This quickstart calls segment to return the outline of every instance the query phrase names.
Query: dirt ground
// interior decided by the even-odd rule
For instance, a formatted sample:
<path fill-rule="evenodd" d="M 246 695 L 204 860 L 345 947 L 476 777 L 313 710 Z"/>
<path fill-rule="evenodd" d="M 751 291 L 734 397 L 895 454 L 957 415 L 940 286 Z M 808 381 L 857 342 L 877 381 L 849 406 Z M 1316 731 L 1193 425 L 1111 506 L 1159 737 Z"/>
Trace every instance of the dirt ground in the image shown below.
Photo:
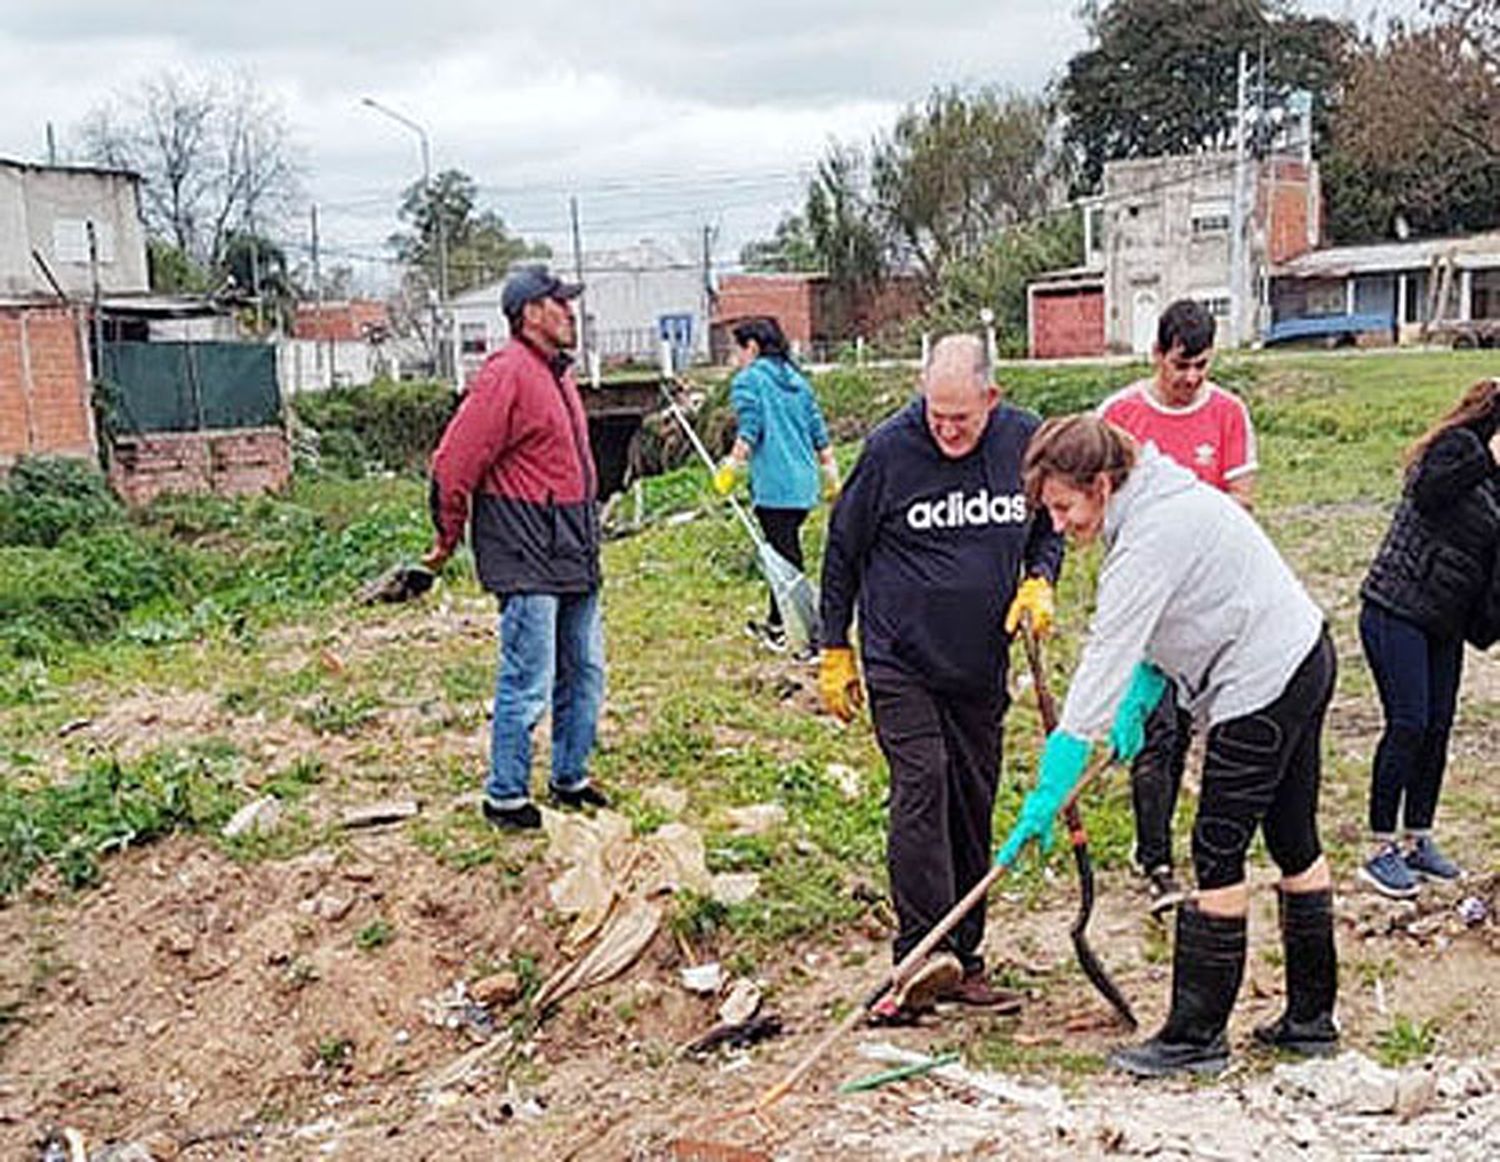
<path fill-rule="evenodd" d="M 1060 881 L 1038 907 L 1005 892 L 991 898 L 990 958 L 1029 998 L 1017 1019 L 942 1009 L 919 1028 L 860 1030 L 838 1045 L 803 1084 L 763 1118 L 707 1124 L 777 1082 L 870 986 L 887 948 L 874 919 L 842 941 L 789 946 L 764 969 L 765 1008 L 781 1016 L 783 1035 L 749 1048 L 693 1059 L 680 1048 L 714 1024 L 714 1003 L 679 985 L 685 949 L 665 933 L 616 981 L 569 999 L 533 1033 L 510 1035 L 510 1013 L 444 1005 L 478 965 L 504 966 L 516 948 L 541 949 L 540 976 L 561 964 L 561 928 L 545 894 L 551 872 L 542 861 L 519 859 L 520 873 L 456 871 L 418 848 L 402 824 L 289 858 L 237 862 L 205 837 L 179 837 L 108 859 L 101 888 L 69 896 L 43 876 L 0 911 L 0 1158 L 38 1159 L 49 1131 L 73 1129 L 100 1160 L 111 1142 L 153 1159 L 826 1158 L 1173 1156 L 1345 1156 L 1362 1152 L 1474 1158 L 1500 1155 L 1500 878 L 1492 866 L 1400 906 L 1373 897 L 1345 873 L 1339 885 L 1340 1015 L 1347 1045 L 1372 1057 L 1398 1018 L 1437 1027 L 1437 1062 L 1409 1067 L 1432 1082 L 1401 1111 L 1361 1114 L 1290 1094 L 1280 1067 L 1248 1051 L 1250 1027 L 1280 1011 L 1281 971 L 1268 872 L 1259 868 L 1248 974 L 1232 1026 L 1237 1066 L 1218 1084 L 1138 1086 L 1100 1071 L 1100 1055 L 1127 1037 L 1076 969 L 1069 944 L 1070 884 Z M 1169 972 L 1165 930 L 1146 917 L 1139 885 L 1122 873 L 1105 874 L 1091 937 L 1150 1031 L 1166 1008 Z M 860 1046 L 881 1041 L 924 1052 L 967 1046 L 983 1061 L 970 1064 L 1021 1089 L 1007 1101 L 926 1077 L 843 1096 L 837 1085 L 884 1067 L 860 1056 Z M 141 733 L 221 729 L 211 703 L 141 698 L 95 726 L 126 747 Z M 1467 716 L 1454 747 L 1493 754 L 1500 660 L 1471 658 Z M 1483 811 L 1453 828 L 1455 851 L 1494 862 Z M 1450 794 L 1486 801 L 1483 763 L 1466 763 Z M 1349 706 L 1334 714 L 1351 746 L 1372 727 Z M 695 1136 L 741 1147 L 694 1154 L 680 1143 Z M 1456 905 L 1477 897 L 1489 916 L 1469 926 Z M 279 745 L 296 750 L 319 742 L 289 726 Z M 488 1055 L 455 1078 L 452 1066 L 488 1043 Z M 360 641 L 335 644 L 354 657 Z"/>

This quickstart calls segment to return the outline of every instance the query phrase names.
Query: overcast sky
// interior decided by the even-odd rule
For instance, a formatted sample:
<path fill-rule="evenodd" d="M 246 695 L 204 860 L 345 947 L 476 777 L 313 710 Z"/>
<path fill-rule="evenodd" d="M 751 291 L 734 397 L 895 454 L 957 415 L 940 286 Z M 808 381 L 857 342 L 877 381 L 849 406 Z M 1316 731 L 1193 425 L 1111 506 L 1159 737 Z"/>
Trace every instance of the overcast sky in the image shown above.
<path fill-rule="evenodd" d="M 417 135 L 361 104 L 367 94 L 423 124 L 430 136 L 434 169 L 459 168 L 480 182 L 482 205 L 499 211 L 516 231 L 568 252 L 568 196 L 578 196 L 586 249 L 617 247 L 646 237 L 695 255 L 704 225 L 716 227 L 715 257 L 731 264 L 746 239 L 767 234 L 783 212 L 798 208 L 807 175 L 830 139 L 865 141 L 935 85 L 997 83 L 1025 91 L 1040 90 L 1085 43 L 1071 0 L 574 0 L 570 3 L 435 0 L 0 0 L 0 156 L 44 160 L 49 121 L 67 158 L 85 113 L 161 69 L 246 68 L 279 104 L 296 141 L 309 199 L 319 203 L 325 247 L 334 255 L 355 259 L 362 280 L 378 278 L 401 187 L 421 175 Z M 1303 0 L 1302 10 L 1365 22 L 1415 10 L 1418 0 Z M 291 222 L 282 239 L 292 250 L 307 243 L 305 222 Z"/>

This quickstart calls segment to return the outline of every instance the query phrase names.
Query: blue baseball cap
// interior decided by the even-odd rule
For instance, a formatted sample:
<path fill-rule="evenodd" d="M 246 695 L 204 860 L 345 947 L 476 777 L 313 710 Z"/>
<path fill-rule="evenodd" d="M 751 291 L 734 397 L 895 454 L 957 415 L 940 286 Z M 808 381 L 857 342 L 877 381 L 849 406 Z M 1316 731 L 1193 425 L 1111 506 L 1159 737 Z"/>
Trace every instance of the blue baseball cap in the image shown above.
<path fill-rule="evenodd" d="M 501 297 L 501 311 L 508 318 L 519 315 L 526 304 L 537 300 L 550 298 L 562 300 L 570 300 L 582 294 L 584 284 L 564 282 L 552 274 L 545 265 L 528 265 L 517 270 L 506 280 Z"/>

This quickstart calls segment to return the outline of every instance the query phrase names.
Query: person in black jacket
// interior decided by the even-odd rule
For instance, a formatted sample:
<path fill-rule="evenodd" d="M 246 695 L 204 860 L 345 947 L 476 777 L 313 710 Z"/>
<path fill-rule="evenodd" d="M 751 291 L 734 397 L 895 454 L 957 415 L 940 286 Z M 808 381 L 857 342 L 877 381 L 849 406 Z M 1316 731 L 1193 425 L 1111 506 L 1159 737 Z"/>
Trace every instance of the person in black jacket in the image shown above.
<path fill-rule="evenodd" d="M 939 340 L 922 378 L 922 396 L 872 431 L 832 514 L 822 572 L 820 687 L 826 709 L 848 722 L 862 699 L 849 631 L 857 602 L 863 667 L 876 735 L 891 772 L 887 868 L 899 925 L 893 952 L 899 962 L 989 868 L 993 808 L 1000 763 L 1009 638 L 1023 609 L 1039 633 L 1051 627 L 1052 591 L 1064 551 L 1045 511 L 1028 508 L 1021 476 L 1022 456 L 1038 417 L 1000 402 L 982 341 L 964 334 Z M 911 979 L 900 1001 L 904 1018 L 942 995 L 973 1005 L 1011 1002 L 987 984 L 980 950 L 985 906 L 974 908 Z"/>
<path fill-rule="evenodd" d="M 1461 871 L 1438 847 L 1431 833 L 1445 766 L 1466 637 L 1482 648 L 1494 640 L 1497 631 L 1488 625 L 1497 543 L 1500 539 L 1500 436 L 1500 379 L 1480 381 L 1407 452 L 1407 476 L 1396 514 L 1361 589 L 1360 635 L 1382 702 L 1386 725 L 1374 756 L 1369 816 L 1376 847 L 1359 874 L 1380 893 L 1393 898 L 1410 898 L 1419 892 L 1419 879 L 1454 880 Z M 1398 813 L 1407 839 L 1405 850 L 1396 844 Z"/>

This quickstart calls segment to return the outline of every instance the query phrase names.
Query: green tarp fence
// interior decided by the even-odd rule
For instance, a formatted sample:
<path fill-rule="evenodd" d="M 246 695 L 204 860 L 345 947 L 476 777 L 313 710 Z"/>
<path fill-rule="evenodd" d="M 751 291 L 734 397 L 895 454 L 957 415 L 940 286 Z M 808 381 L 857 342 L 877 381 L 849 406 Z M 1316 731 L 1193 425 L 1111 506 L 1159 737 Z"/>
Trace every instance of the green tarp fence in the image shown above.
<path fill-rule="evenodd" d="M 276 370 L 276 350 L 272 344 L 220 342 L 110 342 L 103 344 L 102 372 L 113 393 L 116 419 L 122 429 L 134 432 L 168 432 L 269 426 L 279 423 L 281 409 Z"/>

